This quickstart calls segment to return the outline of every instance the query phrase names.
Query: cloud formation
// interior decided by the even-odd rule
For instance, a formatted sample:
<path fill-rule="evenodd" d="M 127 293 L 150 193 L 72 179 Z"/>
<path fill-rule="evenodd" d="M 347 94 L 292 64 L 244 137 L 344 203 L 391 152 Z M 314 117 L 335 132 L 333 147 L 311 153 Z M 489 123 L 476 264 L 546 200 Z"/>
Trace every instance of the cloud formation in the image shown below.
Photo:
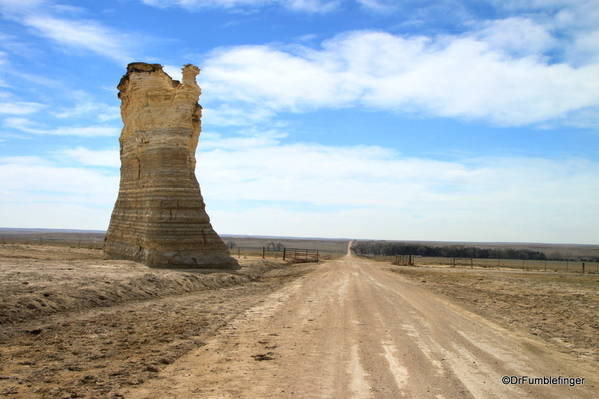
<path fill-rule="evenodd" d="M 163 8 L 173 6 L 179 6 L 185 9 L 192 11 L 209 8 L 223 8 L 227 9 L 244 8 L 256 8 L 273 4 L 277 4 L 285 8 L 296 11 L 315 13 L 326 13 L 338 7 L 341 1 L 335 0 L 330 1 L 324 0 L 142 0 L 143 3 L 151 6 Z"/>
<path fill-rule="evenodd" d="M 105 137 L 109 136 L 118 137 L 119 129 L 114 127 L 106 126 L 67 127 L 61 127 L 49 129 L 41 127 L 36 123 L 25 118 L 11 117 L 4 120 L 3 126 L 9 128 L 18 130 L 23 132 L 42 135 L 60 135 L 71 136 L 94 137 Z"/>
<path fill-rule="evenodd" d="M 82 225 L 100 229 L 106 228 L 118 188 L 118 172 L 110 173 L 75 167 L 66 167 L 38 157 L 28 156 L 26 157 L 12 157 L 0 158 L 0 218 L 4 226 L 67 228 L 81 228 Z"/>
<path fill-rule="evenodd" d="M 44 104 L 37 103 L 33 102 L 20 101 L 12 99 L 11 95 L 3 96 L 0 92 L 0 114 L 13 115 L 24 115 L 31 114 L 37 112 L 46 107 Z"/>
<path fill-rule="evenodd" d="M 53 2 L 46 0 L 0 0 L 0 11 L 8 18 L 32 29 L 33 32 L 62 46 L 64 50 L 75 51 L 89 51 L 121 63 L 127 63 L 133 61 L 135 44 L 140 42 L 138 38 L 103 25 L 95 20 L 84 19 L 77 17 L 77 8 L 57 5 Z"/>
<path fill-rule="evenodd" d="M 315 225 L 325 224 L 329 232 L 333 229 L 341 237 L 415 239 L 447 239 L 471 241 L 523 240 L 550 241 L 555 228 L 569 232 L 572 242 L 588 241 L 590 237 L 599 238 L 592 222 L 599 214 L 593 203 L 599 194 L 599 163 L 577 158 L 554 160 L 541 158 L 492 157 L 462 159 L 449 162 L 423 158 L 404 157 L 393 150 L 377 146 L 328 146 L 306 143 L 282 144 L 271 131 L 266 136 L 271 139 L 261 141 L 260 136 L 240 138 L 224 138 L 212 133 L 204 138 L 198 152 L 197 174 L 211 216 L 221 232 L 234 233 L 272 234 L 306 236 L 319 230 Z M 266 226 L 264 231 L 256 232 L 256 226 Z"/>
<path fill-rule="evenodd" d="M 577 158 L 554 160 L 542 158 L 488 157 L 448 161 L 402 156 L 394 150 L 377 146 L 328 146 L 311 143 L 284 144 L 278 140 L 282 133 L 273 131 L 242 137 L 226 138 L 214 133 L 204 134 L 197 156 L 197 176 L 214 226 L 220 233 L 307 236 L 318 235 L 322 225 L 326 225 L 327 237 L 446 240 L 465 241 L 526 241 L 551 242 L 557 229 L 572 242 L 591 243 L 599 238 L 594 221 L 599 217 L 595 199 L 599 196 L 599 163 Z M 10 214 L 0 210 L 2 220 L 25 226 L 30 214 L 43 215 L 30 222 L 31 228 L 48 226 L 74 228 L 84 220 L 86 228 L 105 229 L 118 189 L 118 151 L 78 147 L 55 154 L 56 161 L 31 156 L 0 158 L 0 209 L 11 209 Z"/>
<path fill-rule="evenodd" d="M 567 62 L 552 62 L 543 54 L 554 46 L 555 39 L 544 27 L 526 19 L 509 19 L 488 24 L 480 30 L 461 35 L 444 35 L 433 38 L 419 36 L 404 37 L 378 31 L 358 31 L 340 35 L 322 43 L 321 50 L 300 46 L 280 48 L 274 46 L 241 46 L 219 49 L 204 63 L 202 86 L 215 98 L 226 104 L 247 107 L 260 103 L 260 108 L 276 112 L 286 111 L 305 112 L 319 108 L 361 107 L 471 120 L 486 120 L 498 125 L 517 126 L 542 123 L 554 120 L 563 120 L 580 110 L 592 110 L 593 119 L 599 114 L 599 61 L 575 67 Z"/>

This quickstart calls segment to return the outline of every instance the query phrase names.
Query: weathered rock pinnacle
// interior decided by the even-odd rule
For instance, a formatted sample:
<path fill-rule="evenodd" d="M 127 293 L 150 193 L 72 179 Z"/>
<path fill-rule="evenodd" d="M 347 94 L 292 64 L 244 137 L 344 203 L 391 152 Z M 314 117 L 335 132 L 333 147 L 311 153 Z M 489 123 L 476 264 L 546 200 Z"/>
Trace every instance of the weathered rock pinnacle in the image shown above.
<path fill-rule="evenodd" d="M 119 191 L 104 244 L 104 255 L 110 259 L 127 259 L 141 262 L 152 267 L 173 267 L 234 268 L 239 265 L 230 255 L 224 242 L 212 228 L 194 171 L 196 163 L 195 154 L 201 128 L 201 107 L 198 102 L 201 91 L 195 79 L 200 70 L 196 66 L 188 64 L 183 69 L 183 83 L 171 79 L 158 64 L 132 63 L 118 85 L 122 117 L 124 125 L 120 138 L 121 177 Z"/>

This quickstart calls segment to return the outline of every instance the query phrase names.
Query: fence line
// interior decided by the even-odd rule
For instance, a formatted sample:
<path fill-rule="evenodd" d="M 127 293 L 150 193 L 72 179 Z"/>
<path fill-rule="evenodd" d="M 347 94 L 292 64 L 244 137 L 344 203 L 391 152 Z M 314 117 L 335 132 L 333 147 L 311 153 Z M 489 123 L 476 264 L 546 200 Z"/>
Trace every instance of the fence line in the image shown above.
<path fill-rule="evenodd" d="M 285 248 L 283 251 L 283 260 L 286 260 L 290 258 L 295 261 L 318 262 L 319 260 L 319 251 L 317 250 L 304 249 L 290 248 Z"/>
<path fill-rule="evenodd" d="M 508 268 L 526 270 L 563 272 L 584 273 L 590 273 L 599 274 L 599 261 L 574 261 L 566 260 L 562 261 L 552 260 L 532 260 L 510 259 L 469 258 L 417 257 L 414 260 L 414 264 L 423 266 L 430 265 L 444 265 L 452 267 L 467 267 L 471 268 L 475 267 L 490 268 Z"/>
<path fill-rule="evenodd" d="M 67 239 L 43 237 L 22 237 L 2 236 L 2 245 L 19 245 L 46 246 L 68 247 L 75 248 L 101 249 L 103 246 L 103 241 L 95 241 L 71 239 Z"/>

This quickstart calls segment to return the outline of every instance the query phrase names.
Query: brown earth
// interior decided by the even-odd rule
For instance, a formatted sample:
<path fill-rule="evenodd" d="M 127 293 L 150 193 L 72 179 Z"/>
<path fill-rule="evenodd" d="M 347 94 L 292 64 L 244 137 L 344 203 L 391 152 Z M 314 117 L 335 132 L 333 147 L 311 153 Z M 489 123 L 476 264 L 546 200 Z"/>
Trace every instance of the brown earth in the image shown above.
<path fill-rule="evenodd" d="M 539 337 L 563 353 L 574 354 L 586 362 L 590 362 L 599 368 L 599 275 L 583 275 L 576 273 L 553 273 L 525 272 L 506 269 L 495 270 L 474 268 L 428 267 L 402 267 L 391 267 L 393 271 L 420 283 L 428 289 L 440 294 L 482 316 L 490 318 L 515 331 L 523 331 Z"/>
<path fill-rule="evenodd" d="M 0 396 L 15 398 L 265 398 L 459 398 L 564 397 L 593 398 L 599 393 L 597 336 L 598 277 L 463 269 L 399 267 L 351 258 L 305 265 L 289 265 L 279 261 L 242 260 L 242 269 L 236 272 L 150 269 L 134 262 L 101 260 L 98 250 L 14 245 L 2 245 L 0 253 Z M 583 385 L 502 385 L 501 376 L 559 376 L 586 378 Z"/>
<path fill-rule="evenodd" d="M 200 346 L 216 331 L 285 283 L 310 270 L 313 265 L 291 265 L 275 260 L 241 260 L 241 269 L 234 273 L 215 270 L 173 270 L 151 269 L 141 264 L 129 261 L 102 260 L 100 250 L 28 245 L 2 245 L 0 251 L 0 397 L 17 398 L 99 398 L 122 397 L 123 389 L 157 377 L 165 365 L 172 363 L 180 356 Z"/>

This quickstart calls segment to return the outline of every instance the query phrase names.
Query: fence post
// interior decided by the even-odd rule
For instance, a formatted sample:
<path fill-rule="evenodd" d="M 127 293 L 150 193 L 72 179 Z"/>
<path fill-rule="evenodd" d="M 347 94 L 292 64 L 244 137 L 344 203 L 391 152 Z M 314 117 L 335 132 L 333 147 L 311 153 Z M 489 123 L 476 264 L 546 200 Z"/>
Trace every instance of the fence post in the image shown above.
<path fill-rule="evenodd" d="M 583 261 L 582 266 L 582 274 L 585 274 L 585 264 Z"/>
<path fill-rule="evenodd" d="M 262 257 L 264 260 L 265 256 L 265 248 L 263 245 Z"/>
<path fill-rule="evenodd" d="M 44 238 L 40 237 L 40 246 L 43 246 L 43 239 Z"/>
<path fill-rule="evenodd" d="M 240 249 L 238 246 L 238 259 L 240 259 Z"/>
<path fill-rule="evenodd" d="M 473 259 L 471 256 L 471 268 L 473 268 Z"/>

